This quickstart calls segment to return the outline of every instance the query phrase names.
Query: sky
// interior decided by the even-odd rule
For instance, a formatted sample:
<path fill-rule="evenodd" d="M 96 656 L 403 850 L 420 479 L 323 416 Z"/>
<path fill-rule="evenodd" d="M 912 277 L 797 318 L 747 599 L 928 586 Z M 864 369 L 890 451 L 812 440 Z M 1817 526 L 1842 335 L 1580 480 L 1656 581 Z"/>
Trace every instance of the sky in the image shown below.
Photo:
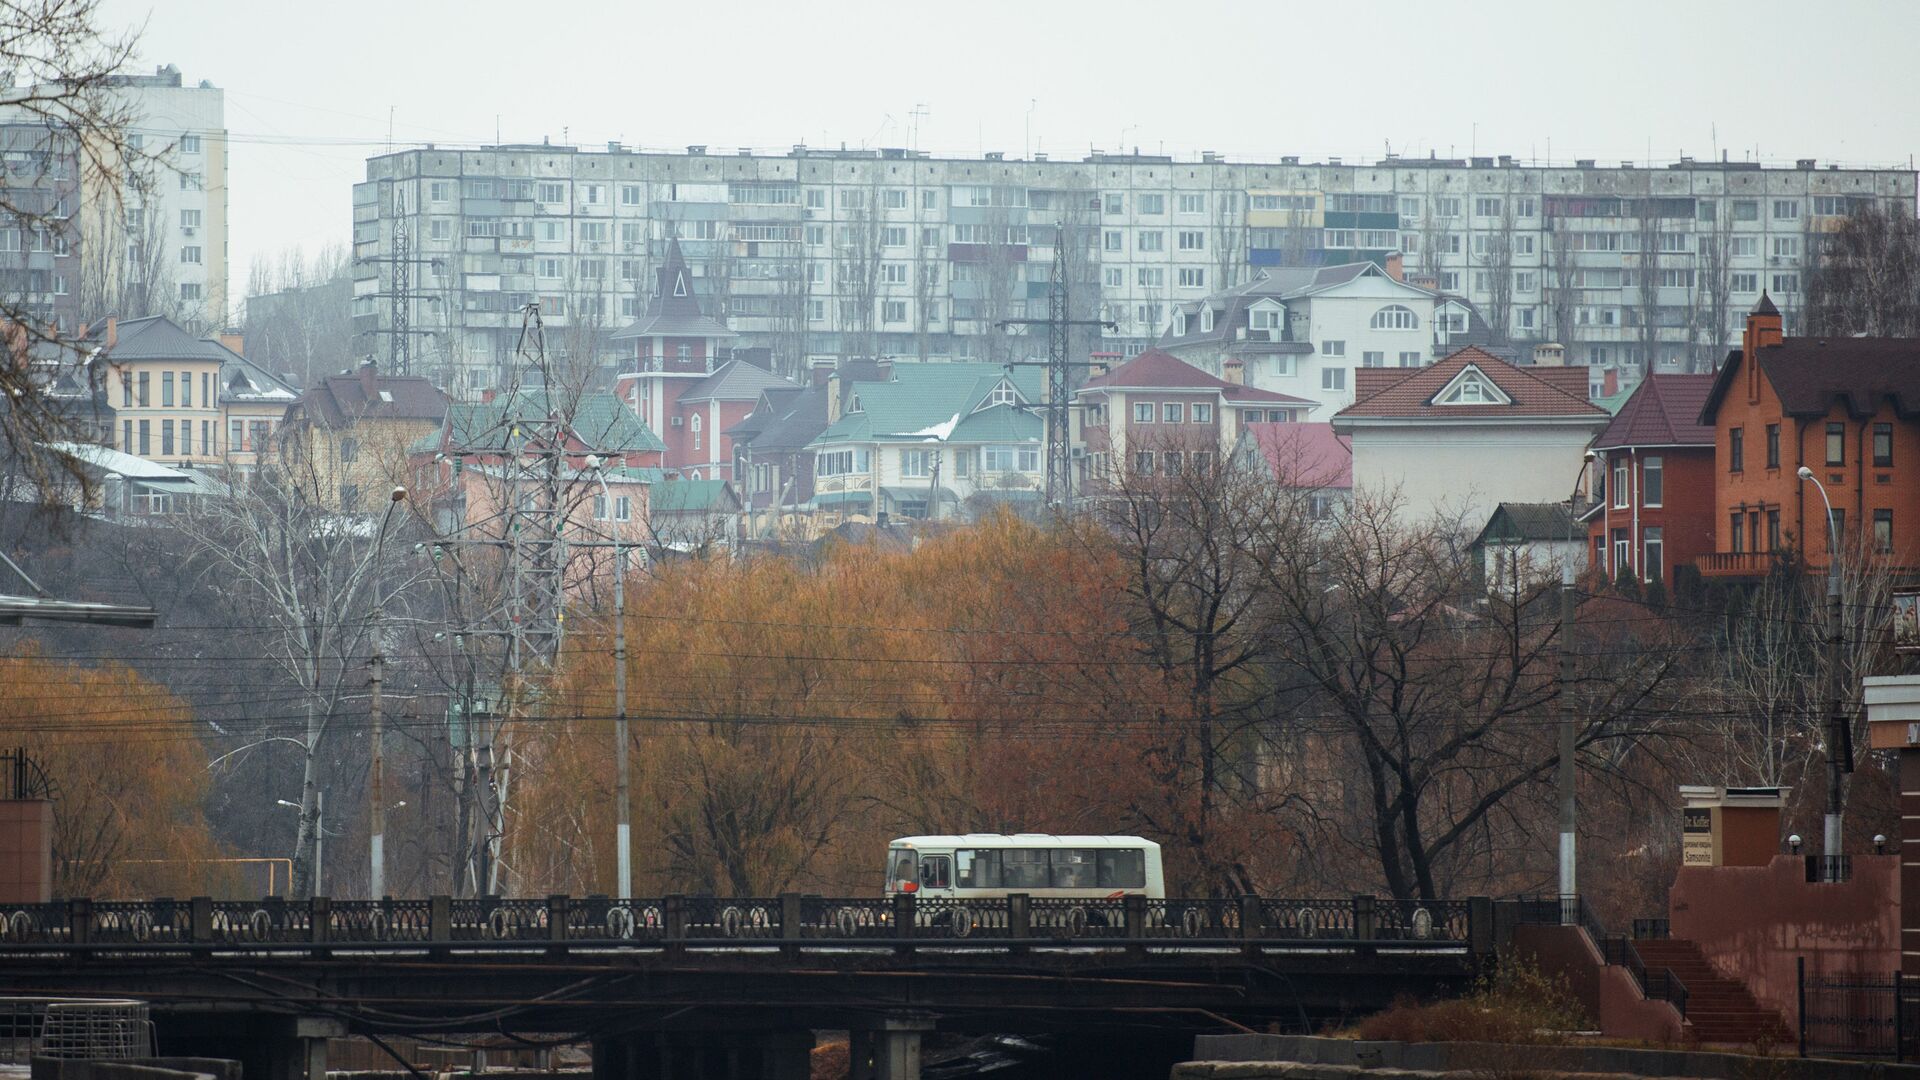
<path fill-rule="evenodd" d="M 1191 156 L 1210 149 L 1236 160 L 1375 160 L 1389 149 L 1404 155 L 1513 155 L 1524 160 L 1674 161 L 1681 155 L 1907 166 L 1920 151 L 1920 68 L 1911 57 L 1920 5 L 1909 0 L 1608 0 L 1594 3 L 1422 0 L 1418 2 L 1037 0 L 927 4 L 904 0 L 739 0 L 508 3 L 503 0 L 99 0 L 106 28 L 140 31 L 140 71 L 172 62 L 190 84 L 205 79 L 224 89 L 230 140 L 230 263 L 234 293 L 243 293 L 253 260 L 347 241 L 351 192 L 368 156 L 396 147 L 542 141 L 679 150 L 691 144 L 785 152 L 796 142 L 823 147 L 917 146 L 938 156 L 1039 151 L 1078 158 L 1094 147 Z"/>

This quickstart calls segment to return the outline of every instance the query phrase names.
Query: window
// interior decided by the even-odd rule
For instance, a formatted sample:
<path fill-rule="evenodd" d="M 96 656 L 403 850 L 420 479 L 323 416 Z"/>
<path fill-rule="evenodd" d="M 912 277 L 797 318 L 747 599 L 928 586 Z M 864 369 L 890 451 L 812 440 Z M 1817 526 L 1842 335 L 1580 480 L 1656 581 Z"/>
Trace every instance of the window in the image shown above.
<path fill-rule="evenodd" d="M 1888 422 L 1878 422 L 1873 425 L 1872 440 L 1872 463 L 1875 468 L 1885 468 L 1893 466 L 1893 437 L 1892 424 Z"/>
<path fill-rule="evenodd" d="M 929 210 L 937 209 L 937 191 L 930 189 L 921 191 L 921 205 L 922 209 Z"/>
<path fill-rule="evenodd" d="M 1136 251 L 1145 253 L 1150 252 L 1164 252 L 1164 233 L 1156 230 L 1146 230 L 1138 233 L 1136 237 Z"/>
<path fill-rule="evenodd" d="M 1650 582 L 1662 580 L 1664 576 L 1664 552 L 1663 527 L 1649 526 L 1643 529 L 1643 558 L 1641 570 L 1643 579 Z"/>
<path fill-rule="evenodd" d="M 1631 559 L 1631 541 L 1628 529 L 1614 529 L 1613 534 L 1613 564 L 1612 569 L 1617 573 L 1619 569 L 1630 565 Z"/>
<path fill-rule="evenodd" d="M 443 241 L 452 239 L 452 220 L 447 218 L 432 218 L 430 222 L 430 239 Z"/>
<path fill-rule="evenodd" d="M 560 204 L 566 202 L 566 185 L 559 182 L 542 182 L 538 184 L 537 193 L 540 202 L 550 204 Z"/>
<path fill-rule="evenodd" d="M 1881 508 L 1873 511 L 1873 549 L 1876 553 L 1889 554 L 1893 551 L 1893 510 L 1889 508 Z"/>
<path fill-rule="evenodd" d="M 606 242 L 609 236 L 609 225 L 605 222 L 581 222 L 578 227 L 579 231 L 578 239 L 583 243 L 596 244 Z"/>
<path fill-rule="evenodd" d="M 983 447 L 983 471 L 1000 473 L 1016 471 L 1016 461 L 1019 451 L 1015 446 L 1000 445 Z"/>
<path fill-rule="evenodd" d="M 1759 290 L 1759 274 L 1750 272 L 1738 272 L 1730 275 L 1730 289 L 1736 293 L 1751 293 Z"/>
<path fill-rule="evenodd" d="M 1164 474 L 1171 476 L 1179 474 L 1182 470 L 1184 462 L 1184 455 L 1179 451 L 1163 451 L 1161 455 L 1161 468 Z"/>
<path fill-rule="evenodd" d="M 1162 404 L 1162 419 L 1163 423 L 1175 424 L 1184 422 L 1185 408 L 1183 403 L 1170 402 Z"/>
<path fill-rule="evenodd" d="M 1736 199 L 1731 202 L 1732 220 L 1739 222 L 1757 221 L 1759 217 L 1759 205 L 1757 200 L 1747 199 Z"/>
<path fill-rule="evenodd" d="M 1728 459 L 1730 472 L 1742 472 L 1744 468 L 1744 433 L 1742 428 L 1734 427 L 1729 430 L 1729 436 Z"/>
<path fill-rule="evenodd" d="M 882 231 L 882 245 L 886 247 L 906 247 L 908 243 L 908 229 L 904 226 L 885 226 Z"/>
<path fill-rule="evenodd" d="M 1182 230 L 1177 233 L 1177 246 L 1179 251 L 1191 251 L 1196 252 L 1205 250 L 1205 233 L 1200 230 Z"/>
<path fill-rule="evenodd" d="M 182 247 L 180 251 L 180 263 L 185 264 L 202 264 L 202 248 L 196 245 Z"/>
<path fill-rule="evenodd" d="M 174 439 L 174 421 L 169 419 L 161 421 L 161 456 L 171 456 L 175 454 Z"/>
<path fill-rule="evenodd" d="M 198 173 L 184 172 L 179 175 L 179 190 L 186 191 L 197 191 L 202 189 L 202 178 Z"/>
<path fill-rule="evenodd" d="M 1190 413 L 1191 421 L 1195 423 L 1211 423 L 1213 406 L 1209 403 L 1195 403 L 1190 406 Z"/>
<path fill-rule="evenodd" d="M 907 302 L 903 300 L 885 300 L 882 306 L 882 316 L 883 322 L 892 323 L 903 323 L 907 321 Z"/>
<path fill-rule="evenodd" d="M 1790 259 L 1799 257 L 1799 239 L 1795 237 L 1774 237 L 1772 244 L 1772 253 L 1775 258 Z"/>
<path fill-rule="evenodd" d="M 1204 288 L 1206 271 L 1202 268 L 1180 268 L 1178 272 L 1178 281 L 1179 287 L 1187 289 L 1197 289 Z"/>
<path fill-rule="evenodd" d="M 150 421 L 142 418 L 138 423 L 138 456 L 147 456 L 151 455 L 151 438 Z"/>
<path fill-rule="evenodd" d="M 1362 366 L 1369 368 L 1379 368 L 1385 366 L 1385 353 L 1381 351 L 1363 351 L 1363 357 Z"/>
<path fill-rule="evenodd" d="M 1846 426 L 1844 422 L 1829 422 L 1826 426 L 1826 444 L 1825 461 L 1828 466 L 1840 466 L 1845 464 Z"/>
<path fill-rule="evenodd" d="M 1136 475 L 1145 477 L 1154 475 L 1154 454 L 1150 451 L 1139 451 L 1134 454 L 1134 468 Z"/>
<path fill-rule="evenodd" d="M 341 439 L 339 446 L 339 457 L 341 462 L 349 464 L 357 460 L 358 440 L 350 437 Z"/>
<path fill-rule="evenodd" d="M 590 184 L 584 186 L 584 201 L 590 205 L 597 205 L 603 203 L 604 185 Z"/>
<path fill-rule="evenodd" d="M 1137 269 L 1136 276 L 1139 287 L 1143 289 L 1158 289 L 1164 287 L 1164 268 L 1154 267 L 1142 267 Z"/>
<path fill-rule="evenodd" d="M 1798 200 L 1792 199 L 1775 199 L 1772 203 L 1772 216 L 1776 221 L 1797 220 L 1800 216 L 1800 205 Z"/>
<path fill-rule="evenodd" d="M 1252 310 L 1249 317 L 1250 327 L 1255 330 L 1281 330 L 1283 312 L 1275 307 L 1259 307 Z"/>
<path fill-rule="evenodd" d="M 1137 214 L 1158 216 L 1165 214 L 1165 196 L 1161 194 L 1139 194 L 1137 198 L 1136 204 Z"/>
<path fill-rule="evenodd" d="M 1404 368 L 1412 368 L 1421 366 L 1421 353 L 1417 351 L 1403 351 L 1398 354 L 1399 367 Z"/>
<path fill-rule="evenodd" d="M 1153 403 L 1140 402 L 1133 405 L 1133 422 L 1144 424 L 1153 423 L 1155 416 Z"/>
<path fill-rule="evenodd" d="M 1178 212 L 1182 214 L 1200 214 L 1206 212 L 1206 195 L 1197 193 L 1183 193 L 1178 196 Z"/>
<path fill-rule="evenodd" d="M 174 385 L 174 373 L 170 371 L 161 372 L 161 407 L 171 407 L 175 404 Z"/>
<path fill-rule="evenodd" d="M 1434 216 L 1444 218 L 1455 218 L 1460 216 L 1461 210 L 1461 200 L 1457 197 L 1435 197 L 1433 200 Z"/>
<path fill-rule="evenodd" d="M 895 188 L 889 188 L 884 191 L 884 206 L 888 209 L 904 209 L 907 205 L 907 193 L 905 189 Z"/>
<path fill-rule="evenodd" d="M 1120 230 L 1103 230 L 1103 250 L 1110 252 L 1119 252 L 1124 251 L 1124 233 Z"/>
<path fill-rule="evenodd" d="M 545 279 L 559 279 L 562 275 L 561 260 L 557 258 L 544 257 L 537 260 L 537 272 L 539 277 Z"/>
<path fill-rule="evenodd" d="M 932 474 L 935 451 L 923 450 L 901 450 L 900 455 L 900 475 L 905 478 L 929 478 Z"/>
<path fill-rule="evenodd" d="M 1780 465 L 1780 424 L 1767 424 L 1766 429 L 1766 467 L 1770 469 L 1778 469 Z"/>
<path fill-rule="evenodd" d="M 1663 506 L 1663 459 L 1659 456 L 1647 456 L 1642 463 L 1641 492 L 1641 504 L 1649 508 Z"/>
<path fill-rule="evenodd" d="M 429 184 L 429 197 L 432 202 L 441 203 L 449 201 L 451 194 L 451 183 L 447 181 L 434 181 Z"/>
<path fill-rule="evenodd" d="M 620 201 L 623 206 L 637 206 L 641 204 L 641 186 L 636 184 L 622 184 L 620 188 Z"/>
<path fill-rule="evenodd" d="M 1390 305 L 1375 312 L 1371 318 L 1370 327 L 1376 330 L 1412 330 L 1418 328 L 1418 319 L 1415 312 L 1403 305 Z"/>
<path fill-rule="evenodd" d="M 1322 369 L 1322 391 L 1344 391 L 1346 387 L 1346 369 L 1342 367 L 1328 367 Z"/>
<path fill-rule="evenodd" d="M 1629 479 L 1629 461 L 1623 457 L 1613 464 L 1612 497 L 1612 506 L 1618 510 L 1628 507 Z"/>
<path fill-rule="evenodd" d="M 1835 551 L 1835 543 L 1836 537 L 1841 548 L 1845 545 L 1845 513 L 1844 509 L 1835 508 L 1832 512 L 1831 518 L 1832 522 L 1827 544 L 1827 550 L 1830 554 Z"/>
<path fill-rule="evenodd" d="M 810 188 L 805 191 L 805 208 L 818 210 L 826 208 L 826 190 L 821 188 Z"/>
<path fill-rule="evenodd" d="M 881 279 L 884 284 L 905 284 L 907 280 L 907 265 L 903 263 L 883 263 Z"/>
<path fill-rule="evenodd" d="M 138 406 L 144 408 L 149 406 L 150 402 L 149 390 L 150 386 L 150 372 L 141 371 L 136 375 L 137 399 Z"/>
<path fill-rule="evenodd" d="M 606 495 L 595 495 L 594 500 L 594 516 L 596 520 L 603 521 L 613 520 L 625 522 L 631 519 L 631 497 L 623 495 L 615 497 L 612 504 L 610 518 L 608 501 Z"/>
<path fill-rule="evenodd" d="M 1321 355 L 1332 357 L 1345 357 L 1345 340 L 1323 340 L 1321 344 Z"/>
<path fill-rule="evenodd" d="M 1799 275 L 1795 273 L 1776 273 L 1771 276 L 1771 289 L 1774 294 L 1784 296 L 1799 292 Z"/>
<path fill-rule="evenodd" d="M 193 403 L 192 386 L 192 374 L 188 372 L 180 372 L 181 406 L 187 408 L 191 408 Z"/>
<path fill-rule="evenodd" d="M 1781 520 L 1779 508 L 1775 507 L 1768 510 L 1766 514 L 1767 522 L 1768 550 L 1773 551 L 1781 550 L 1782 545 L 1781 536 Z"/>
<path fill-rule="evenodd" d="M 870 466 L 869 451 L 865 449 L 836 450 L 816 453 L 816 473 L 821 476 L 836 476 L 868 473 Z"/>
<path fill-rule="evenodd" d="M 1756 257 L 1759 253 L 1759 238 L 1754 236 L 1742 236 L 1732 238 L 1729 249 L 1729 255 L 1738 258 Z"/>

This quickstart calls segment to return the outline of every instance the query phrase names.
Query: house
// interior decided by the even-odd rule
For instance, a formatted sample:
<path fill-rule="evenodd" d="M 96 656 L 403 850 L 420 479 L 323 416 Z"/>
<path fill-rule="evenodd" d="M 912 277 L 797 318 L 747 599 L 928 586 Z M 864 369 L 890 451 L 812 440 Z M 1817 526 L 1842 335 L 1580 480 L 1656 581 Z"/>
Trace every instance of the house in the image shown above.
<path fill-rule="evenodd" d="M 1088 380 L 1074 394 L 1073 440 L 1082 450 L 1079 483 L 1084 487 L 1124 475 L 1148 476 L 1221 459 L 1232 452 L 1248 424 L 1298 422 L 1314 408 L 1314 402 L 1282 393 L 1258 389 L 1213 375 L 1160 349 L 1149 349 L 1123 364 Z"/>
<path fill-rule="evenodd" d="M 1469 523 L 1487 521 L 1499 503 L 1553 503 L 1568 499 L 1580 478 L 1587 444 L 1610 421 L 1609 413 L 1587 400 L 1585 371 L 1563 366 L 1518 367 L 1471 346 L 1426 367 L 1408 370 L 1363 368 L 1358 371 L 1357 400 L 1333 417 L 1333 429 L 1351 440 L 1356 497 L 1398 497 L 1402 514 L 1413 520 L 1441 516 Z"/>
<path fill-rule="evenodd" d="M 837 371 L 827 379 L 828 427 L 807 444 L 814 457 L 812 509 L 834 516 L 889 516 L 941 519 L 977 515 L 995 504 L 1037 505 L 1043 495 L 1043 420 L 1032 408 L 1040 400 L 1042 376 L 1038 368 L 979 363 L 896 363 L 880 361 L 872 379 L 859 378 L 856 371 Z"/>
<path fill-rule="evenodd" d="M 1672 586 L 1675 569 L 1692 567 L 1700 556 L 1714 552 L 1714 431 L 1700 422 L 1700 413 L 1715 380 L 1713 375 L 1653 374 L 1636 386 L 1592 446 L 1596 501 L 1583 517 L 1592 568 L 1613 580 L 1625 571 L 1642 581 L 1661 580 Z"/>
<path fill-rule="evenodd" d="M 1307 493 L 1309 513 L 1315 519 L 1324 518 L 1351 502 L 1353 479 L 1352 451 L 1343 438 L 1334 432 L 1330 423 L 1285 423 L 1263 422 L 1245 424 L 1235 449 L 1236 463 L 1255 469 L 1281 487 Z"/>
<path fill-rule="evenodd" d="M 491 538 L 505 535 L 510 518 L 539 518 L 522 536 L 540 536 L 551 530 L 584 537 L 595 533 L 641 546 L 648 538 L 648 488 L 664 478 L 660 468 L 666 445 L 617 398 L 605 392 L 580 395 L 566 420 L 556 419 L 557 405 L 543 390 L 516 390 L 481 403 L 449 405 L 442 425 L 409 446 L 415 486 L 428 494 L 441 533 L 472 531 Z M 556 489 L 558 503 L 542 494 Z"/>
<path fill-rule="evenodd" d="M 730 548 L 740 535 L 742 502 L 734 484 L 724 479 L 678 479 L 664 479 L 649 490 L 649 529 L 653 546 L 663 551 L 693 552 Z"/>
<path fill-rule="evenodd" d="M 186 513 L 197 499 L 229 493 L 226 484 L 204 470 L 171 467 L 99 444 L 61 442 L 45 444 L 46 449 L 70 461 L 69 477 L 85 477 L 91 485 L 90 497 L 83 500 L 81 484 L 67 483 L 61 501 L 76 510 L 94 511 L 111 520 L 142 520 Z"/>
<path fill-rule="evenodd" d="M 165 464 L 210 467 L 222 462 L 225 422 L 219 395 L 219 379 L 232 353 L 215 342 L 198 338 L 162 316 L 125 320 L 109 317 L 88 330 L 88 335 L 102 350 L 107 366 L 108 402 L 113 411 L 118 438 L 114 446 L 123 452 Z"/>
<path fill-rule="evenodd" d="M 1316 403 L 1308 419 L 1322 422 L 1355 399 L 1354 368 L 1415 368 L 1431 362 L 1440 328 L 1435 321 L 1436 293 L 1400 279 L 1371 261 L 1332 266 L 1269 268 L 1243 284 L 1175 307 L 1169 327 L 1158 343 L 1159 348 L 1215 375 L 1256 388 L 1308 398 Z"/>
<path fill-rule="evenodd" d="M 370 359 L 351 371 L 323 378 L 289 406 L 283 405 L 284 422 L 276 437 L 264 416 L 241 420 L 255 392 L 252 374 L 236 366 L 226 389 L 233 397 L 230 443 L 238 453 L 257 453 L 267 438 L 274 437 L 283 465 L 305 490 L 335 509 L 353 511 L 379 504 L 384 490 L 407 482 L 409 446 L 443 428 L 451 404 L 447 396 L 423 377 L 380 374 Z"/>
<path fill-rule="evenodd" d="M 694 480 L 709 479 L 736 480 L 734 445 L 729 431 L 754 412 L 764 393 L 799 389 L 796 384 L 738 357 L 721 363 L 710 375 L 683 387 L 673 401 L 667 429 L 665 468 Z"/>
<path fill-rule="evenodd" d="M 301 396 L 294 387 L 220 341 L 215 342 L 227 356 L 221 366 L 217 391 L 226 435 L 223 456 L 228 465 L 242 469 L 251 469 L 259 466 L 274 444 L 273 434 L 285 421 L 291 408 Z"/>
<path fill-rule="evenodd" d="M 1516 597 L 1543 583 L 1564 580 L 1568 571 L 1577 576 L 1586 568 L 1585 537 L 1574 520 L 1575 504 L 1569 501 L 1550 503 L 1502 503 L 1496 506 L 1470 546 L 1489 590 Z"/>
<path fill-rule="evenodd" d="M 1859 549 L 1898 568 L 1920 565 L 1920 339 L 1784 337 L 1780 312 L 1764 293 L 1747 317 L 1741 349 L 1732 351 L 1718 373 L 1697 419 L 1714 430 L 1714 550 L 1695 562 L 1706 578 L 1737 578 L 1764 575 L 1776 559 L 1797 553 L 1812 570 L 1825 570 L 1832 550 L 1825 503 L 1831 501 L 1833 528 L 1843 549 Z M 1802 481 L 1797 471 L 1811 469 L 1812 480 Z"/>
<path fill-rule="evenodd" d="M 684 465 L 709 469 L 716 463 L 729 467 L 732 457 L 715 444 L 729 424 L 713 408 L 681 407 L 681 396 L 697 386 L 704 387 L 709 400 L 697 404 L 711 406 L 720 388 L 709 378 L 721 369 L 720 350 L 736 336 L 723 323 L 705 314 L 678 239 L 669 242 L 666 258 L 658 268 L 645 310 L 635 322 L 611 334 L 610 341 L 617 348 L 630 351 L 624 361 L 632 367 L 615 377 L 615 393 L 666 444 L 665 458 L 676 468 Z M 738 372 L 724 380 L 742 418 L 757 397 L 740 397 L 754 391 L 748 372 Z"/>

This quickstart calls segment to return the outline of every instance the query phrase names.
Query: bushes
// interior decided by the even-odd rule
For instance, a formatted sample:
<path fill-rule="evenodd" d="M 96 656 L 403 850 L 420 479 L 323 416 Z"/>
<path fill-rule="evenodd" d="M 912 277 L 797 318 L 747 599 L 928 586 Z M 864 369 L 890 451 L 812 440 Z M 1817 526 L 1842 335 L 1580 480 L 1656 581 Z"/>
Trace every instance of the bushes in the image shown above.
<path fill-rule="evenodd" d="M 1351 1032 L 1360 1039 L 1412 1042 L 1468 1042 L 1535 1043 L 1560 1041 L 1565 1033 L 1586 1027 L 1587 1017 L 1563 979 L 1546 976 L 1529 964 L 1515 962 L 1505 964 L 1476 981 L 1467 996 L 1426 1004 L 1404 1001 L 1359 1023 Z"/>

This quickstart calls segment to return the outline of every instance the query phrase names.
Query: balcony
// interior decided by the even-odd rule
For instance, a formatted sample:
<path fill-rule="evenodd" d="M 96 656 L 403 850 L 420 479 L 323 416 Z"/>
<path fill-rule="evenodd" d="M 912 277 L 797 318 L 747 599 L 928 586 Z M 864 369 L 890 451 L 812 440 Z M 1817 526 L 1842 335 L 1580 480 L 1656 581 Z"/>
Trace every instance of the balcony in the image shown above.
<path fill-rule="evenodd" d="M 1763 551 L 1759 552 L 1720 552 L 1703 554 L 1697 557 L 1695 565 L 1702 577 L 1710 579 L 1751 578 L 1764 577 L 1791 557 L 1786 551 Z"/>

